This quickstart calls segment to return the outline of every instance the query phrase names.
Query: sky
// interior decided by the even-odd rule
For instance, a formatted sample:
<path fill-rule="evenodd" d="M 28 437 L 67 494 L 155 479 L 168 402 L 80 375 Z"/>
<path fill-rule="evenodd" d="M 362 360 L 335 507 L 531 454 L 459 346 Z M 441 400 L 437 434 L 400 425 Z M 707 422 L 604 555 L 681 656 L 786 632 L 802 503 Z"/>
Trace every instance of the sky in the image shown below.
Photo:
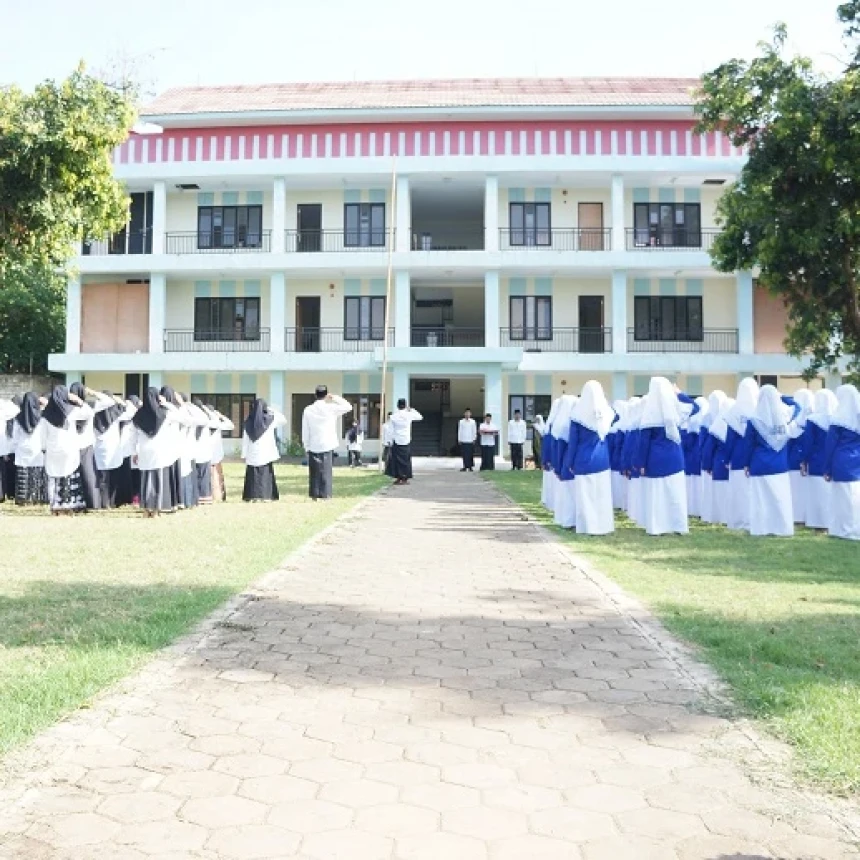
<path fill-rule="evenodd" d="M 696 76 L 733 57 L 753 57 L 758 40 L 769 38 L 773 24 L 781 20 L 788 25 L 790 51 L 811 56 L 825 71 L 836 71 L 845 52 L 834 13 L 839 0 L 507 0 L 211 0 L 149 0 L 139 3 L 118 3 L 114 0 L 0 0 L 0 85 L 14 83 L 29 89 L 43 79 L 64 77 L 82 60 L 93 70 L 130 65 L 150 96 L 174 86 L 325 80 L 539 76 Z"/>

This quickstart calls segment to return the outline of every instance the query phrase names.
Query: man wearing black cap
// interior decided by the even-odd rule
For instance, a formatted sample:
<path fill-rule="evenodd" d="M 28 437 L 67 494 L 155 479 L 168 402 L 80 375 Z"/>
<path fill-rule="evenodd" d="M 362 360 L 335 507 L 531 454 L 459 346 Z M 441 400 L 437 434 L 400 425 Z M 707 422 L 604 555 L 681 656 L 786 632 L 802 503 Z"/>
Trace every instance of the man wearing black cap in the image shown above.
<path fill-rule="evenodd" d="M 344 398 L 328 393 L 327 386 L 321 385 L 315 389 L 315 402 L 304 409 L 302 420 L 302 444 L 308 456 L 309 468 L 309 495 L 313 500 L 332 498 L 332 474 L 333 452 L 337 448 L 339 436 L 336 422 L 340 416 L 352 411 L 352 406 Z"/>

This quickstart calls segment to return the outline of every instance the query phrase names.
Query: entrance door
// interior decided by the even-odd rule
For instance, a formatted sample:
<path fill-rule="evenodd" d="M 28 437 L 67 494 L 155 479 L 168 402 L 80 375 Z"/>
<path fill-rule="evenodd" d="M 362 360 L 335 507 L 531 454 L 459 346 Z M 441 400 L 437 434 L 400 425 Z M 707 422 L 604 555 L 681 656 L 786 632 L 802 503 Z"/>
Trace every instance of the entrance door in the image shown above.
<path fill-rule="evenodd" d="M 604 250 L 603 203 L 595 203 L 579 202 L 578 207 L 579 249 L 585 251 L 595 251 Z"/>
<path fill-rule="evenodd" d="M 297 297 L 296 302 L 296 344 L 295 348 L 297 352 L 319 352 L 321 348 L 321 330 L 320 326 L 321 316 L 320 297 Z"/>
<path fill-rule="evenodd" d="M 604 296 L 579 296 L 579 353 L 604 353 L 604 335 L 603 331 L 604 319 Z"/>
<path fill-rule="evenodd" d="M 322 204 L 298 204 L 297 209 L 297 252 L 320 252 L 322 243 Z"/>

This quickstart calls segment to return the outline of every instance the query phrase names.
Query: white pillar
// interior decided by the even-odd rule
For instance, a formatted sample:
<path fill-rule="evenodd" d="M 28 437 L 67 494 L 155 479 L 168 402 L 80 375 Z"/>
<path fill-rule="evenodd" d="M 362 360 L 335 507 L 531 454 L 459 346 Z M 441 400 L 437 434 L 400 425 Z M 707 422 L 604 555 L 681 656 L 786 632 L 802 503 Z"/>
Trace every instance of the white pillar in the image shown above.
<path fill-rule="evenodd" d="M 625 354 L 627 350 L 627 299 L 627 271 L 619 270 L 612 272 L 612 350 L 614 354 Z"/>
<path fill-rule="evenodd" d="M 284 177 L 275 177 L 273 184 L 272 236 L 271 243 L 271 252 L 276 253 L 284 253 L 286 249 L 286 181 Z"/>
<path fill-rule="evenodd" d="M 161 273 L 152 273 L 150 277 L 149 292 L 149 353 L 164 353 L 164 334 L 166 318 L 166 276 Z"/>
<path fill-rule="evenodd" d="M 81 325 L 82 303 L 82 289 L 79 278 L 70 277 L 67 281 L 67 295 L 66 299 L 67 309 L 66 338 L 66 345 L 65 350 L 67 354 L 78 354 L 81 350 Z"/>
<path fill-rule="evenodd" d="M 166 182 L 161 180 L 154 182 L 153 188 L 152 249 L 153 254 L 163 254 L 165 250 L 166 212 Z"/>
<path fill-rule="evenodd" d="M 485 180 L 485 199 L 484 216 L 485 238 L 485 251 L 498 251 L 500 246 L 499 223 L 499 194 L 498 177 L 494 175 L 488 175 Z"/>
<path fill-rule="evenodd" d="M 506 418 L 503 412 L 503 391 L 501 366 L 495 366 L 485 371 L 485 386 L 484 409 L 485 413 L 490 413 L 493 417 L 493 421 L 499 428 L 499 453 L 504 454 L 506 442 Z"/>
<path fill-rule="evenodd" d="M 286 414 L 285 393 L 285 380 L 283 371 L 272 371 L 270 374 L 268 404 L 269 406 Z"/>
<path fill-rule="evenodd" d="M 614 372 L 612 375 L 612 400 L 626 400 L 628 397 L 627 374 L 622 372 Z"/>
<path fill-rule="evenodd" d="M 387 411 L 394 411 L 397 407 L 397 401 L 401 399 L 409 400 L 409 375 L 406 369 L 401 366 L 393 367 L 392 374 L 392 400 L 387 407 Z"/>
<path fill-rule="evenodd" d="M 736 281 L 737 309 L 738 341 L 738 353 L 743 354 L 754 354 L 754 323 L 753 300 L 753 277 L 750 271 L 737 272 Z"/>
<path fill-rule="evenodd" d="M 485 273 L 484 298 L 485 340 L 485 347 L 498 347 L 500 343 L 500 304 L 499 273 L 495 271 L 489 271 Z"/>
<path fill-rule="evenodd" d="M 283 353 L 285 348 L 286 302 L 286 284 L 284 272 L 275 272 L 270 277 L 270 295 L 269 299 L 270 315 L 270 352 L 275 353 Z"/>
<path fill-rule="evenodd" d="M 396 180 L 396 201 L 394 217 L 395 241 L 395 251 L 400 252 L 408 252 L 412 246 L 412 232 L 411 199 L 410 181 L 408 176 L 398 176 Z"/>
<path fill-rule="evenodd" d="M 411 346 L 411 284 L 409 272 L 405 271 L 399 271 L 395 273 L 394 339 L 395 347 L 403 348 Z"/>
<path fill-rule="evenodd" d="M 611 196 L 611 250 L 616 251 L 625 251 L 625 227 L 624 204 L 624 183 L 623 176 L 619 174 L 612 175 Z"/>
<path fill-rule="evenodd" d="M 148 374 L 149 382 L 148 380 L 149 387 L 153 387 L 159 389 L 163 386 L 163 376 L 161 371 L 150 371 Z"/>

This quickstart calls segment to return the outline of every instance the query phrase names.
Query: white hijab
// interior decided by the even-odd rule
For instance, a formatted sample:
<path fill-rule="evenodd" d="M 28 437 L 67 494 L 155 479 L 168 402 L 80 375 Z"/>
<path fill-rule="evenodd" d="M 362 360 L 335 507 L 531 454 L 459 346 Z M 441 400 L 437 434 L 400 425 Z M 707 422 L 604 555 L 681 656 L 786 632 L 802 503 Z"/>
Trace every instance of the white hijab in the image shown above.
<path fill-rule="evenodd" d="M 569 434 L 570 416 L 577 399 L 575 395 L 563 395 L 561 401 L 558 412 L 552 426 L 551 433 L 555 439 L 563 439 L 567 441 Z"/>
<path fill-rule="evenodd" d="M 838 404 L 836 411 L 831 420 L 831 426 L 838 426 L 849 430 L 860 435 L 860 393 L 854 385 L 846 384 L 839 387 L 836 392 Z"/>
<path fill-rule="evenodd" d="M 542 416 L 538 413 L 532 423 L 532 429 L 536 432 L 542 437 L 546 431 L 546 425 L 544 421 Z"/>
<path fill-rule="evenodd" d="M 735 400 L 724 395 L 717 415 L 712 422 L 709 431 L 711 434 L 721 442 L 725 442 L 728 428 L 727 416 L 735 404 Z"/>
<path fill-rule="evenodd" d="M 759 394 L 759 385 L 753 377 L 747 377 L 742 380 L 738 387 L 737 396 L 733 407 L 726 417 L 727 423 L 738 435 L 743 436 L 746 430 L 746 424 L 755 412 Z"/>
<path fill-rule="evenodd" d="M 779 452 L 784 448 L 790 438 L 789 427 L 793 412 L 792 408 L 782 401 L 780 393 L 774 386 L 766 385 L 761 388 L 755 413 L 750 419 L 753 426 L 769 447 L 773 450 Z"/>
<path fill-rule="evenodd" d="M 663 428 L 668 439 L 676 443 L 680 443 L 680 432 L 679 428 L 684 418 L 678 399 L 671 382 L 663 377 L 653 377 L 650 382 L 649 390 L 641 418 L 640 425 L 642 429 L 658 427 Z"/>
<path fill-rule="evenodd" d="M 602 441 L 609 431 L 615 416 L 615 412 L 609 404 L 602 387 L 596 380 L 589 380 L 583 388 L 582 392 L 571 413 L 570 420 L 596 433 Z"/>
<path fill-rule="evenodd" d="M 561 396 L 553 401 L 546 423 L 546 432 L 550 434 L 552 433 L 552 428 L 561 405 Z"/>
<path fill-rule="evenodd" d="M 623 429 L 629 407 L 628 400 L 615 400 L 612 404 L 613 411 L 615 412 L 619 419 L 613 423 L 609 431 L 610 434 L 622 431 Z"/>
<path fill-rule="evenodd" d="M 709 429 L 719 417 L 727 396 L 723 391 L 718 389 L 713 391 L 708 397 L 708 412 L 703 420 L 702 426 Z"/>
<path fill-rule="evenodd" d="M 838 404 L 836 396 L 833 392 L 828 389 L 822 389 L 815 393 L 814 409 L 807 420 L 813 423 L 821 429 L 825 431 L 829 429 L 832 417 L 836 411 Z"/>
<path fill-rule="evenodd" d="M 695 404 L 699 407 L 699 411 L 690 417 L 688 421 L 688 426 L 689 432 L 697 434 L 704 425 L 705 427 L 705 421 L 709 414 L 710 409 L 709 402 L 706 398 L 700 396 L 695 399 Z"/>
<path fill-rule="evenodd" d="M 814 409 L 815 396 L 812 391 L 806 388 L 800 388 L 793 396 L 795 401 L 801 409 L 795 419 L 796 423 L 801 427 L 805 426 L 807 420 Z"/>

